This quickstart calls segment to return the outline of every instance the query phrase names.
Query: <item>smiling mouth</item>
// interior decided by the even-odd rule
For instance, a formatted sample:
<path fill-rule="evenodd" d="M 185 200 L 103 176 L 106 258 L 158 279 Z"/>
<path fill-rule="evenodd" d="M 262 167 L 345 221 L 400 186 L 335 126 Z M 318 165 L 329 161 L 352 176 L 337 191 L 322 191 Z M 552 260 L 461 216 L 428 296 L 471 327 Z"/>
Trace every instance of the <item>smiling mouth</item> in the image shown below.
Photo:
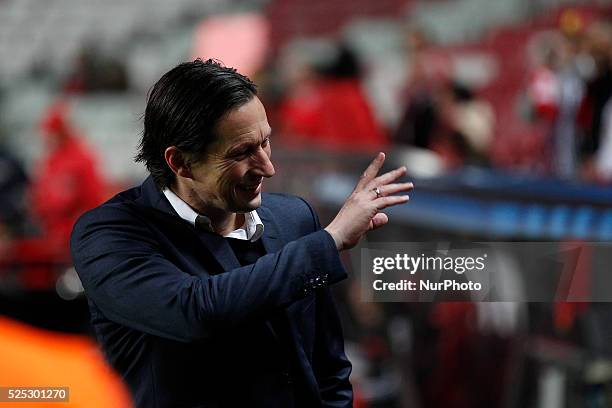
<path fill-rule="evenodd" d="M 258 193 L 261 188 L 262 184 L 262 181 L 261 181 L 256 184 L 248 185 L 240 185 L 239 188 L 247 192 L 254 193 Z"/>

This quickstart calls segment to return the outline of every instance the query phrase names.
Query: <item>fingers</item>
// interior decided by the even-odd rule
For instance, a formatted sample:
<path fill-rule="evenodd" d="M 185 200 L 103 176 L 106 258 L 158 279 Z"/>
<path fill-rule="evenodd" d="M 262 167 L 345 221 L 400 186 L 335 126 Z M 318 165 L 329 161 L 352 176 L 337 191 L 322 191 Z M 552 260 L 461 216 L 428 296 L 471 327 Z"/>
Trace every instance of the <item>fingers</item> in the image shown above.
<path fill-rule="evenodd" d="M 361 190 L 376 177 L 382 166 L 385 160 L 385 154 L 381 151 L 376 157 L 369 165 L 364 172 L 359 181 L 356 187 L 356 190 Z"/>
<path fill-rule="evenodd" d="M 398 168 L 373 179 L 367 184 L 366 188 L 372 189 L 378 186 L 382 186 L 390 183 L 405 175 L 407 170 L 406 167 L 403 166 Z"/>
<path fill-rule="evenodd" d="M 395 205 L 401 204 L 406 202 L 409 200 L 409 196 L 405 195 L 401 195 L 397 196 L 393 196 L 381 197 L 375 200 L 377 210 L 380 210 Z"/>
<path fill-rule="evenodd" d="M 407 182 L 403 183 L 398 183 L 385 185 L 378 188 L 382 196 L 386 196 L 401 192 L 408 192 L 414 188 L 414 184 L 411 182 Z"/>

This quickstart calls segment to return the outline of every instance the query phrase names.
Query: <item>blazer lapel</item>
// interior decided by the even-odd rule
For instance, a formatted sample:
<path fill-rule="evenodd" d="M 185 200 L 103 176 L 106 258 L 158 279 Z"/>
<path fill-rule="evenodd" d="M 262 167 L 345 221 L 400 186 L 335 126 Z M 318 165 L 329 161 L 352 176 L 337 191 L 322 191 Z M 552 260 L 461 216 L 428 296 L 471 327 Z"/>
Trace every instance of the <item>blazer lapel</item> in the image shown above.
<path fill-rule="evenodd" d="M 262 206 L 257 210 L 258 214 L 264 225 L 264 233 L 262 237 L 261 237 L 263 245 L 267 253 L 273 253 L 281 250 L 284 244 L 280 238 L 280 232 L 279 228 L 274 219 L 271 212 L 268 208 Z"/>
<path fill-rule="evenodd" d="M 141 184 L 140 189 L 140 196 L 135 200 L 140 206 L 149 207 L 167 214 L 178 217 L 178 214 L 174 210 L 161 191 L 159 191 L 151 175 Z"/>
<path fill-rule="evenodd" d="M 256 210 L 264 226 L 264 232 L 261 238 L 266 253 L 273 253 L 279 251 L 283 245 L 279 238 L 279 230 L 273 218 L 270 210 L 263 206 L 262 206 Z M 272 322 L 272 319 L 268 319 L 265 323 L 275 340 L 280 344 L 281 340 Z M 285 316 L 283 312 L 282 317 L 284 320 Z"/>

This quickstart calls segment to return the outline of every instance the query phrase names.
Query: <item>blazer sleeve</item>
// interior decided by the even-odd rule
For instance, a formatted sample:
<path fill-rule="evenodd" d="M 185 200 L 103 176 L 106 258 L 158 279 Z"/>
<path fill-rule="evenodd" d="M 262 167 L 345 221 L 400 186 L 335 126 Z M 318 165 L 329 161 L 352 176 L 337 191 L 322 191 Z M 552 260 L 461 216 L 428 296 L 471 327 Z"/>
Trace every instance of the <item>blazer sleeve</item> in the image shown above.
<path fill-rule="evenodd" d="M 313 369 L 319 387 L 323 408 L 349 408 L 353 406 L 353 391 L 349 378 L 352 370 L 352 366 L 344 351 L 344 339 L 340 320 L 330 288 L 324 288 L 316 292 L 316 318 L 315 341 L 313 355 Z M 316 213 L 305 200 L 312 214 L 315 230 L 321 230 L 321 226 Z"/>
<path fill-rule="evenodd" d="M 182 271 L 164 257 L 148 226 L 124 209 L 104 206 L 84 215 L 76 224 L 71 239 L 71 252 L 74 264 L 88 297 L 108 319 L 139 331 L 179 341 L 190 342 L 209 338 L 216 333 L 267 313 L 278 307 L 284 307 L 308 295 L 312 289 L 309 283 L 315 280 L 326 285 L 346 278 L 332 237 L 325 230 L 319 230 L 287 244 L 278 252 L 265 255 L 254 264 L 206 277 L 190 275 Z"/>

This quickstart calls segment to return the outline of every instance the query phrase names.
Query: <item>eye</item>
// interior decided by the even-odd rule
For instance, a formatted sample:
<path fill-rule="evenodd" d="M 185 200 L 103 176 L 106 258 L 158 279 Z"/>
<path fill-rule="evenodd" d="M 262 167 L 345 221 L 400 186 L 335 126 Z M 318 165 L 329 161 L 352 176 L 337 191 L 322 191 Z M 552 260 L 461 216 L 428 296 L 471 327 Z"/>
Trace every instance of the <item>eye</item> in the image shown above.
<path fill-rule="evenodd" d="M 263 141 L 261 145 L 263 147 L 267 147 L 270 143 L 270 137 L 266 137 Z"/>
<path fill-rule="evenodd" d="M 240 161 L 245 159 L 246 158 L 247 158 L 250 153 L 250 149 L 242 149 L 240 150 L 235 152 L 230 156 L 235 160 Z"/>

